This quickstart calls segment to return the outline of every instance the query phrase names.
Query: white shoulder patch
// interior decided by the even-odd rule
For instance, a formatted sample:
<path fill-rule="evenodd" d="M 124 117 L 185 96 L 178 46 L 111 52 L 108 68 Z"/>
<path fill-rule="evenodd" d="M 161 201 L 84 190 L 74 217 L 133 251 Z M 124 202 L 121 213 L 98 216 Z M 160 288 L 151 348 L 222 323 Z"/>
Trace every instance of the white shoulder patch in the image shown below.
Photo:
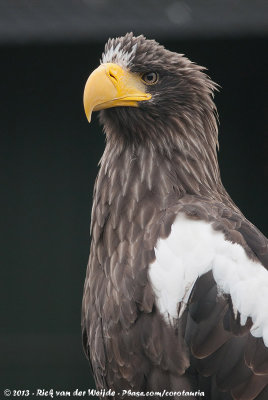
<path fill-rule="evenodd" d="M 137 45 L 135 44 L 130 52 L 125 52 L 122 48 L 121 50 L 121 45 L 119 42 L 116 47 L 111 46 L 109 50 L 105 53 L 103 53 L 101 61 L 101 63 L 115 63 L 126 69 L 130 67 L 132 61 L 135 55 Z"/>
<path fill-rule="evenodd" d="M 268 272 L 260 263 L 250 260 L 242 246 L 226 240 L 223 233 L 214 230 L 209 222 L 190 219 L 183 214 L 179 214 L 172 226 L 171 233 L 167 239 L 159 239 L 155 249 L 156 259 L 149 267 L 149 275 L 156 297 L 158 309 L 164 316 L 166 320 L 172 323 L 174 319 L 178 319 L 178 305 L 182 312 L 188 300 L 192 288 L 198 277 L 211 270 L 219 290 L 220 291 L 231 295 L 234 309 L 240 312 L 242 326 L 246 323 L 247 317 L 251 317 L 253 322 L 251 330 L 252 335 L 256 337 L 263 337 L 264 343 L 268 348 Z"/>

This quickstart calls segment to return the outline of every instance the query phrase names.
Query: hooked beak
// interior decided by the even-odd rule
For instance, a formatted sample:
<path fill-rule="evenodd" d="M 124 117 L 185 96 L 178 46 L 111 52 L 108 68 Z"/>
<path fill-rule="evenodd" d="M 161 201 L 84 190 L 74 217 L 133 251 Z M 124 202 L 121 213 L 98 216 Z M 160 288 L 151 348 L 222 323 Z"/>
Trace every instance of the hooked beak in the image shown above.
<path fill-rule="evenodd" d="M 84 91 L 84 107 L 87 118 L 90 123 L 92 111 L 96 111 L 107 108 L 122 106 L 138 107 L 139 102 L 151 99 L 151 95 L 145 91 L 145 87 L 140 78 L 139 75 L 125 70 L 118 65 L 113 63 L 107 63 L 101 65 L 91 73 L 86 83 Z"/>

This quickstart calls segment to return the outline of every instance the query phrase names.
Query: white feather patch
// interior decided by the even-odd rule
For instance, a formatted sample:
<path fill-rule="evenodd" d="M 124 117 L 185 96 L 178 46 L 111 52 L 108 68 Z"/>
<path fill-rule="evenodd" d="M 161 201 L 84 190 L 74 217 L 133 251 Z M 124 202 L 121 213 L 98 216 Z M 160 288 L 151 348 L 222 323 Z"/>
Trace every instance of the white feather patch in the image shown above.
<path fill-rule="evenodd" d="M 172 226 L 170 236 L 166 239 L 159 239 L 155 249 L 156 259 L 149 267 L 149 275 L 156 297 L 158 308 L 168 322 L 178 318 L 178 308 L 180 304 L 180 316 L 185 307 L 194 284 L 198 277 L 211 270 L 219 291 L 230 294 L 234 309 L 240 312 L 242 326 L 246 323 L 247 317 L 251 317 L 253 322 L 251 330 L 252 335 L 256 337 L 263 337 L 264 343 L 268 348 L 268 271 L 259 263 L 249 259 L 243 247 L 226 240 L 223 233 L 214 230 L 210 224 L 204 221 L 190 219 L 183 214 L 179 214 Z"/>
<path fill-rule="evenodd" d="M 101 63 L 115 63 L 126 69 L 130 67 L 132 61 L 135 55 L 136 51 L 137 44 L 133 45 L 132 51 L 128 52 L 124 51 L 121 47 L 121 43 L 118 43 L 115 47 L 111 46 L 107 52 L 103 54 L 102 58 Z"/>

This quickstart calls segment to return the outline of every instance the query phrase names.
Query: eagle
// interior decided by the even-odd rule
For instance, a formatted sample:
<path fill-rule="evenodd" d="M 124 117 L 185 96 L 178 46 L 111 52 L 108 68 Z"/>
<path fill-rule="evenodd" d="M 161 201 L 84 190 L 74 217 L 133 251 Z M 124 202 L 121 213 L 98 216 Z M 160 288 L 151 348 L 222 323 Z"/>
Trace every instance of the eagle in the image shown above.
<path fill-rule="evenodd" d="M 131 399 L 135 396 L 172 399 L 178 398 L 224 400 L 268 400 L 268 240 L 253 224 L 248 221 L 231 199 L 222 184 L 217 157 L 218 145 L 218 117 L 213 95 L 218 86 L 206 75 L 204 68 L 192 62 L 182 54 L 171 52 L 155 41 L 129 33 L 124 36 L 107 40 L 99 66 L 89 76 L 84 89 L 84 109 L 89 122 L 93 111 L 100 111 L 99 118 L 106 136 L 106 143 L 94 189 L 91 223 L 91 247 L 85 282 L 82 309 L 82 327 L 83 347 L 88 358 L 100 397 L 108 399 Z"/>

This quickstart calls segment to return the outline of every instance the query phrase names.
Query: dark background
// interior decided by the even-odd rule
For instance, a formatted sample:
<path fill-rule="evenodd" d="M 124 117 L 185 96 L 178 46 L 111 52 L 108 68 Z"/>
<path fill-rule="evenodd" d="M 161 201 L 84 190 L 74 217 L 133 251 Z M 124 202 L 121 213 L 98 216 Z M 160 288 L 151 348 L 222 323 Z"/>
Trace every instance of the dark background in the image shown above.
<path fill-rule="evenodd" d="M 1 213 L 2 217 L 1 262 L 2 287 L 0 293 L 1 320 L 0 337 L 1 350 L 0 363 L 0 399 L 5 388 L 34 390 L 38 388 L 71 390 L 93 388 L 88 365 L 83 353 L 80 338 L 80 308 L 90 240 L 89 231 L 93 184 L 98 170 L 97 165 L 104 148 L 104 138 L 95 113 L 92 123 L 88 124 L 83 111 L 82 96 L 85 82 L 89 74 L 97 65 L 107 38 L 132 30 L 137 34 L 144 33 L 150 38 L 155 38 L 171 50 L 184 53 L 192 60 L 207 67 L 209 75 L 222 86 L 215 99 L 220 115 L 220 150 L 219 157 L 224 185 L 243 212 L 263 233 L 268 234 L 267 190 L 268 174 L 267 102 L 265 80 L 267 76 L 267 25 L 265 28 L 265 2 L 231 1 L 222 2 L 200 1 L 150 1 L 122 2 L 69 0 L 55 2 L 17 1 L 10 2 L 0 1 L 0 59 L 1 105 L 0 109 L 1 163 Z"/>

